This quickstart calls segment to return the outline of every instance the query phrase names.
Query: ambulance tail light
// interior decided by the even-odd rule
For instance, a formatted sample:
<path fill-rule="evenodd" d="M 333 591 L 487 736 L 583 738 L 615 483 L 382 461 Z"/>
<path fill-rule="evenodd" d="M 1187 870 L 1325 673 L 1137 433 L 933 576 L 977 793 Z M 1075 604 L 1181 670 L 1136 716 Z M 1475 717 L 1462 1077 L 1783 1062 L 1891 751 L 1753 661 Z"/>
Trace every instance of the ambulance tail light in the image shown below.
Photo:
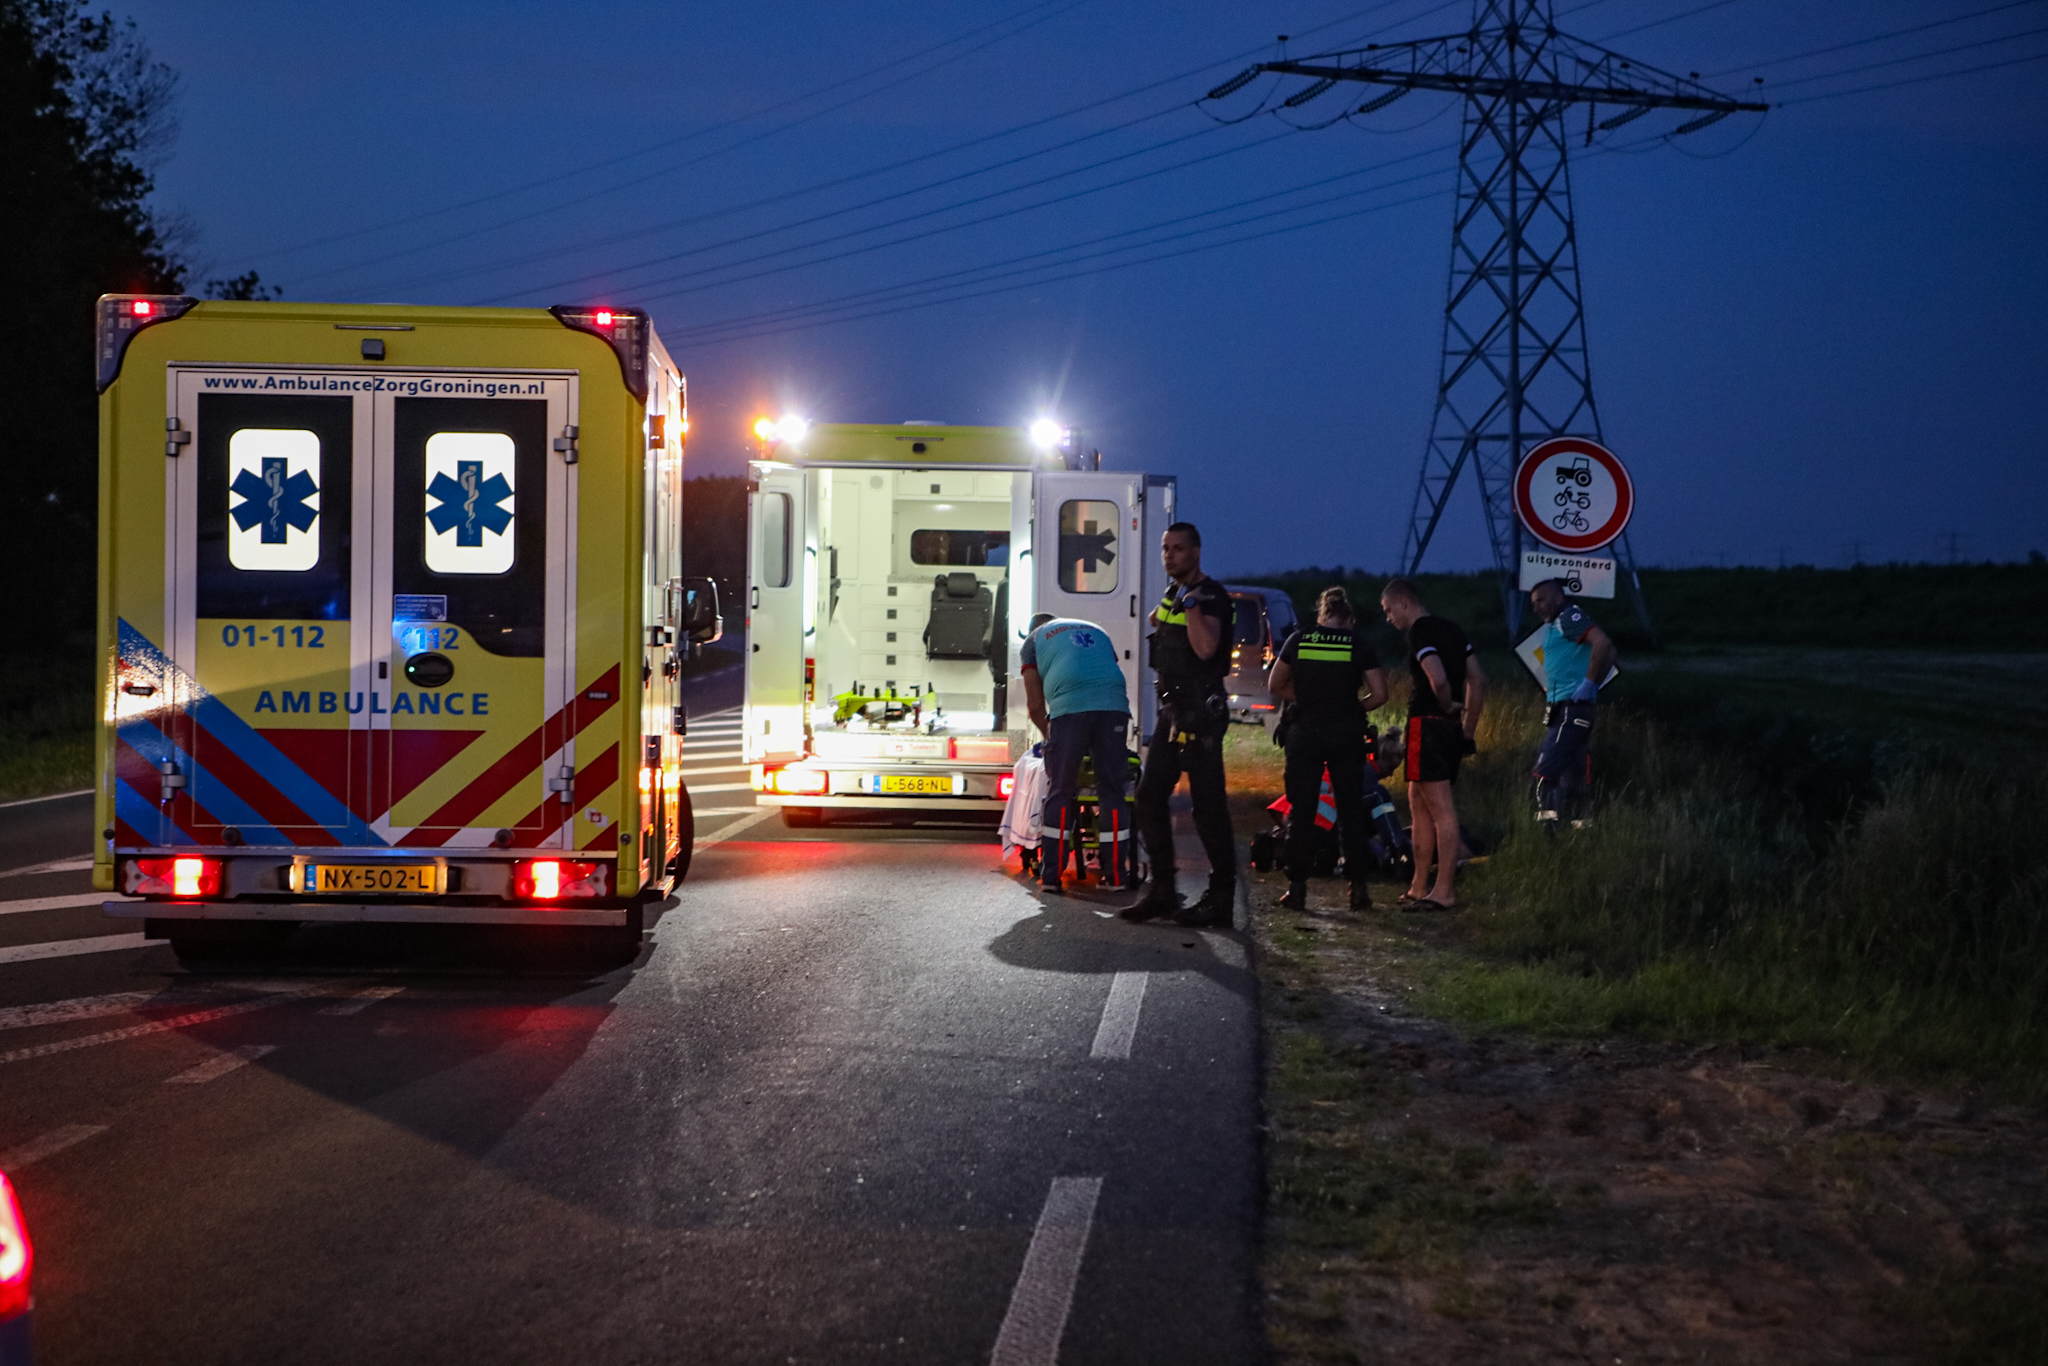
<path fill-rule="evenodd" d="M 178 295 L 110 295 L 102 295 L 99 300 L 96 334 L 96 365 L 98 390 L 103 393 L 118 376 L 130 341 L 143 328 L 178 318 L 200 302 L 194 297 Z"/>
<path fill-rule="evenodd" d="M 221 890 L 223 864 L 218 859 L 187 857 L 144 858 L 131 860 L 126 865 L 124 889 L 127 895 L 191 898 L 218 896 Z"/>
<path fill-rule="evenodd" d="M 827 789 L 827 775 L 823 771 L 793 766 L 777 770 L 772 774 L 775 792 L 788 795 L 822 795 Z"/>
<path fill-rule="evenodd" d="M 1006 801 L 1010 799 L 1014 793 L 1015 787 L 1015 775 L 1002 775 L 997 782 L 997 794 L 999 798 Z"/>
<path fill-rule="evenodd" d="M 512 882 L 512 894 L 517 900 L 546 902 L 606 897 L 610 891 L 610 864 L 598 861 L 538 859 L 515 864 Z"/>
<path fill-rule="evenodd" d="M 638 308 L 593 307 L 558 305 L 548 310 L 565 326 L 594 336 L 610 345 L 618 358 L 626 386 L 644 404 L 649 395 L 649 340 L 651 329 L 646 312 Z"/>
<path fill-rule="evenodd" d="M 33 1264 L 33 1249 L 15 1192 L 4 1173 L 0 1173 L 0 1324 L 28 1313 L 32 1306 L 31 1279 Z"/>

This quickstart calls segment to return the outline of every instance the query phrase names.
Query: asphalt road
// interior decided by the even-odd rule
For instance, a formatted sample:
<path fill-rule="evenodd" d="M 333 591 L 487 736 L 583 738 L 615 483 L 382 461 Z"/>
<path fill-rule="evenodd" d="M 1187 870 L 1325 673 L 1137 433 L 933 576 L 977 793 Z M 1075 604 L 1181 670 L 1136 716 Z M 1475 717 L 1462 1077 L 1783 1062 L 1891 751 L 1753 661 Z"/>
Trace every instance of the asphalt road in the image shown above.
<path fill-rule="evenodd" d="M 689 750 L 702 853 L 634 964 L 593 974 L 505 932 L 315 928 L 264 970 L 196 974 L 89 906 L 45 903 L 88 898 L 89 819 L 58 803 L 0 809 L 0 1003 L 0 1165 L 17 1181 L 37 1243 L 37 1347 L 44 1362 L 1001 1362 L 1246 1362 L 1262 1356 L 1252 1285 L 1259 1184 L 1255 1001 L 1239 935 L 1124 925 L 1081 896 L 1045 904 L 1001 867 L 991 831 L 939 825 L 787 831 L 734 783 L 736 716 L 693 720 Z"/>

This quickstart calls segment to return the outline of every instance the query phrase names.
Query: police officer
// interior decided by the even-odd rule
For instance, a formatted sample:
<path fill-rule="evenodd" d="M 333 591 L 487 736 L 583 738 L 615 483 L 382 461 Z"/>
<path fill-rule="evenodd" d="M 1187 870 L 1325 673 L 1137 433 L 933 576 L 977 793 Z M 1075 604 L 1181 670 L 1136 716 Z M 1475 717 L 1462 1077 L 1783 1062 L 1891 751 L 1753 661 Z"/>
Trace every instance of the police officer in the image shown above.
<path fill-rule="evenodd" d="M 1098 834 L 1103 886 L 1124 887 L 1130 823 L 1125 805 L 1130 709 L 1126 680 L 1114 641 L 1098 624 L 1041 613 L 1034 617 L 1019 658 L 1030 718 L 1043 735 L 1047 786 L 1041 826 L 1051 834 L 1040 859 L 1041 888 L 1047 895 L 1062 895 L 1062 870 L 1079 837 L 1078 778 L 1083 757 L 1093 758 L 1096 779 Z"/>
<path fill-rule="evenodd" d="M 1144 762 L 1135 798 L 1135 818 L 1152 870 L 1146 896 L 1120 913 L 1128 921 L 1142 921 L 1170 914 L 1183 925 L 1229 925 L 1233 914 L 1236 869 L 1233 831 L 1227 807 L 1222 747 L 1230 716 L 1224 682 L 1229 670 L 1234 611 L 1227 589 L 1201 572 L 1201 538 L 1194 524 L 1178 521 L 1164 531 L 1161 546 L 1162 564 L 1172 584 L 1149 619 L 1155 628 L 1150 647 L 1159 701 L 1158 717 Z M 1211 867 L 1208 888 L 1196 904 L 1183 909 L 1176 887 L 1175 853 L 1169 802 L 1183 772 L 1187 773 L 1197 831 Z"/>
<path fill-rule="evenodd" d="M 1590 764 L 1589 749 L 1600 685 L 1613 665 L 1615 650 L 1611 640 L 1576 603 L 1568 599 L 1561 582 L 1550 578 L 1531 589 L 1531 606 L 1548 625 L 1541 646 L 1546 685 L 1545 731 L 1534 769 L 1538 821 L 1554 823 L 1563 818 L 1578 828 L 1588 815 Z"/>
<path fill-rule="evenodd" d="M 1319 595 L 1316 626 L 1295 632 L 1285 643 L 1269 674 L 1268 689 L 1274 697 L 1294 705 L 1285 743 L 1285 792 L 1290 805 L 1288 835 L 1289 890 L 1280 903 L 1289 909 L 1305 910 L 1321 781 L 1326 766 L 1334 798 L 1350 888 L 1349 908 L 1354 911 L 1370 909 L 1370 894 L 1363 878 L 1372 862 L 1367 846 L 1370 818 L 1364 797 L 1365 736 L 1370 712 L 1386 701 L 1388 685 L 1375 652 L 1356 629 L 1356 613 L 1343 587 L 1332 586 Z"/>

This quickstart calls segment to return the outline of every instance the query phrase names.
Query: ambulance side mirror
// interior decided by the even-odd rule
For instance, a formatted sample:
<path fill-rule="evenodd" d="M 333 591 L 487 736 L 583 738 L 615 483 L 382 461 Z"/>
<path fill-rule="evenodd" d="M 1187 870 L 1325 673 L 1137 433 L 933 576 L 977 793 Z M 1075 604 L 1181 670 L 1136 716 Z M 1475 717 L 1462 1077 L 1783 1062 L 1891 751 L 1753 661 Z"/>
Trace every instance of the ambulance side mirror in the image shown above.
<path fill-rule="evenodd" d="M 686 578 L 681 581 L 683 597 L 681 624 L 687 639 L 693 646 L 716 642 L 722 637 L 723 627 L 716 584 L 710 578 Z"/>

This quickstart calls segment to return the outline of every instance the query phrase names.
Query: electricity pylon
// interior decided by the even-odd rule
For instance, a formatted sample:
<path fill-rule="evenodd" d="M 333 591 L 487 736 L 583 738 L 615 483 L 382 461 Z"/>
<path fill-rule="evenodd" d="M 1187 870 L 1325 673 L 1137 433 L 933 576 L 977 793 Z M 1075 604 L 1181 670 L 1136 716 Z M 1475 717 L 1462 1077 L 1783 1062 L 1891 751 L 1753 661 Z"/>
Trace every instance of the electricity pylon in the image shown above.
<path fill-rule="evenodd" d="M 1450 92 L 1464 97 L 1459 177 L 1437 399 L 1403 554 L 1407 573 L 1418 570 L 1462 473 L 1470 466 L 1479 485 L 1511 638 L 1518 636 L 1522 599 L 1517 582 L 1526 533 L 1512 507 L 1512 475 L 1526 449 L 1544 439 L 1568 434 L 1602 441 L 1587 350 L 1568 168 L 1567 114 L 1575 105 L 1587 106 L 1586 141 L 1662 108 L 1694 113 L 1671 133 L 1689 134 L 1740 111 L 1764 112 L 1769 106 L 1721 96 L 1690 78 L 1667 73 L 1556 30 L 1550 0 L 1475 0 L 1473 24 L 1465 33 L 1265 63 L 1211 93 L 1219 99 L 1263 71 L 1313 79 L 1283 104 L 1297 108 L 1343 81 L 1388 87 L 1352 113 L 1371 113 L 1416 90 Z M 1625 536 L 1613 549 L 1643 628 L 1651 624 Z"/>

